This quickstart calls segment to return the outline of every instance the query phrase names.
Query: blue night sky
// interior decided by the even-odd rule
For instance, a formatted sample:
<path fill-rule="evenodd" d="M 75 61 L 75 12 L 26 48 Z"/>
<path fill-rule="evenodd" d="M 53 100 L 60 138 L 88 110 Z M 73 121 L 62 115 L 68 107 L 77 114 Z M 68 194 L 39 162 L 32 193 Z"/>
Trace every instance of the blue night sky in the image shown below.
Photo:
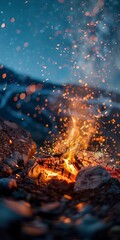
<path fill-rule="evenodd" d="M 120 31 L 119 27 L 120 5 L 119 0 L 114 1 L 110 0 L 89 0 L 85 1 L 77 0 L 9 0 L 0 0 L 0 63 L 16 71 L 17 72 L 26 74 L 38 79 L 43 79 L 46 81 L 57 83 L 67 83 L 82 84 L 89 83 L 90 85 L 99 86 L 112 89 L 119 91 L 120 87 L 120 76 L 119 72 L 120 68 L 120 59 L 119 55 L 120 47 Z"/>

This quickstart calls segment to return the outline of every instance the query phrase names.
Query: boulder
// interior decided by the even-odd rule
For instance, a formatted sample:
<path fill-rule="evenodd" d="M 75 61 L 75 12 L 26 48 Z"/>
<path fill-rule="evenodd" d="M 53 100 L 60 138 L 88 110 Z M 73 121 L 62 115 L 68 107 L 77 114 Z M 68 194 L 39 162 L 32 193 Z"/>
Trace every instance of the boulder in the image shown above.
<path fill-rule="evenodd" d="M 79 173 L 78 173 L 74 187 L 74 191 L 76 192 L 89 190 L 93 190 L 98 188 L 110 180 L 111 178 L 110 174 L 108 173 L 106 169 L 105 169 L 101 166 L 97 165 L 99 166 L 86 167 L 79 171 Z"/>
<path fill-rule="evenodd" d="M 36 150 L 36 145 L 31 136 L 30 133 L 25 130 L 19 126 L 17 124 L 10 121 L 7 121 L 1 118 L 0 119 L 0 177 L 5 177 L 10 175 L 15 171 L 13 170 L 22 166 L 24 167 L 27 163 L 29 158 L 30 159 L 32 157 Z"/>

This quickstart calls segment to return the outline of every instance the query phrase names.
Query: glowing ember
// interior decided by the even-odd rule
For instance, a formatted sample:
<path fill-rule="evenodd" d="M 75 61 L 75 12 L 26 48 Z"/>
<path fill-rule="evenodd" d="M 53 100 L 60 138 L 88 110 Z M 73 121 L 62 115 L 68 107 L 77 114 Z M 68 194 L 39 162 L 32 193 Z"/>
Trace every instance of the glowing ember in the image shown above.
<path fill-rule="evenodd" d="M 32 169 L 33 170 L 30 170 L 28 174 L 30 178 L 31 177 L 37 179 L 44 182 L 45 183 L 49 181 L 53 178 L 57 178 L 58 180 L 62 180 L 68 182 L 68 183 L 73 182 L 75 181 L 75 177 L 73 174 L 73 176 L 71 175 L 69 179 L 67 174 L 65 177 L 65 173 L 63 176 L 62 173 L 60 171 L 56 171 L 51 169 L 48 169 L 39 165 L 40 164 L 35 164 Z"/>

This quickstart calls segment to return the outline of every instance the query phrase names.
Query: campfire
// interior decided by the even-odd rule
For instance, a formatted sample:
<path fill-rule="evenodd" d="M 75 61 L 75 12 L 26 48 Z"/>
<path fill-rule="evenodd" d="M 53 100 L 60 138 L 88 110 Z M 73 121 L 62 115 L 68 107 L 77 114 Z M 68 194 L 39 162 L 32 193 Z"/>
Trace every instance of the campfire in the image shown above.
<path fill-rule="evenodd" d="M 92 109 L 85 104 L 81 102 L 74 98 L 74 103 L 72 99 L 69 109 L 69 111 L 71 114 L 69 121 L 67 123 L 66 131 L 61 134 L 54 142 L 51 148 L 47 147 L 47 143 L 44 149 L 42 147 L 37 155 L 35 163 L 28 173 L 29 177 L 39 179 L 39 183 L 40 181 L 49 182 L 52 178 L 56 178 L 59 180 L 64 180 L 68 182 L 75 182 L 76 177 L 80 169 L 84 168 L 82 167 L 101 165 L 107 164 L 109 157 L 107 153 L 102 151 L 92 151 L 92 148 L 88 150 L 90 142 L 92 138 L 97 140 L 100 144 L 105 141 L 104 137 L 96 138 L 95 137 L 98 130 L 97 128 L 98 124 L 98 117 L 94 114 Z"/>

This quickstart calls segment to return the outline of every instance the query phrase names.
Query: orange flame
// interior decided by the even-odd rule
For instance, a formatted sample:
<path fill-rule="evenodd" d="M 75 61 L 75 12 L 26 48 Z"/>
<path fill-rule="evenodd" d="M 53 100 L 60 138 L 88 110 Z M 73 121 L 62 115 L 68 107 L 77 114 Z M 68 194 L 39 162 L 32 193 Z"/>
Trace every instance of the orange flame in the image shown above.
<path fill-rule="evenodd" d="M 44 175 L 44 181 L 48 181 L 53 178 L 56 177 L 59 179 L 66 180 L 67 182 L 71 182 L 75 181 L 77 173 L 78 173 L 78 169 L 76 166 L 76 156 L 78 156 L 80 152 L 85 152 L 88 148 L 91 137 L 95 132 L 95 120 L 94 116 L 91 112 L 91 111 L 86 105 L 86 104 L 80 102 L 80 99 L 74 99 L 71 104 L 70 108 L 71 118 L 68 123 L 67 127 L 66 132 L 60 135 L 58 140 L 53 144 L 53 150 L 51 151 L 53 156 L 57 155 L 58 157 L 58 162 L 54 162 L 56 163 L 58 167 L 56 168 L 52 161 L 54 161 L 54 156 L 53 159 L 48 158 L 51 162 L 51 166 L 50 170 L 46 159 L 46 163 L 42 166 L 38 165 L 35 165 L 35 170 L 30 172 L 29 175 L 34 177 L 39 173 Z M 53 169 L 52 167 L 53 164 Z"/>
<path fill-rule="evenodd" d="M 102 144 L 105 140 L 104 135 L 96 138 L 95 135 L 98 131 L 99 126 L 96 120 L 95 114 L 93 114 L 93 110 L 85 104 L 80 102 L 80 99 L 73 99 L 70 109 L 71 109 L 71 118 L 67 124 L 66 132 L 60 135 L 58 139 L 54 143 L 52 149 L 48 149 L 50 156 L 45 157 L 45 153 L 43 149 L 44 158 L 37 158 L 40 160 L 37 164 L 35 163 L 33 167 L 28 174 L 30 177 L 37 178 L 41 178 L 41 174 L 45 183 L 49 181 L 53 178 L 57 178 L 59 180 L 66 180 L 68 183 L 76 181 L 75 180 L 78 172 L 82 166 L 86 167 L 90 165 L 93 166 L 101 164 L 105 167 L 108 162 L 109 158 L 105 148 L 102 152 L 96 151 L 97 152 L 88 151 L 88 148 L 91 138 Z"/>
<path fill-rule="evenodd" d="M 76 116 L 76 115 L 71 117 L 70 121 L 68 122 L 68 126 L 66 132 L 63 136 L 60 136 L 60 139 L 54 143 L 53 150 L 52 154 L 55 155 L 55 154 L 59 155 L 60 153 L 60 161 L 62 162 L 62 166 L 64 170 L 68 174 L 67 177 L 62 175 L 61 172 L 50 169 L 43 167 L 44 171 L 45 179 L 48 182 L 51 178 L 56 177 L 59 179 L 65 180 L 69 182 L 75 181 L 76 176 L 78 172 L 78 169 L 76 169 L 75 164 L 76 159 L 75 158 L 77 154 L 78 154 L 80 150 L 86 150 L 88 147 L 91 136 L 95 131 L 94 123 L 93 118 L 89 119 L 91 118 L 86 113 L 86 109 L 83 108 L 83 112 L 80 117 Z"/>
<path fill-rule="evenodd" d="M 58 180 L 64 180 L 68 182 L 68 183 L 76 181 L 75 180 L 75 178 L 74 177 L 69 179 L 69 178 L 62 175 L 61 176 L 61 172 L 55 172 L 51 170 L 45 169 L 44 170 L 44 179 L 46 182 L 52 179 L 53 178 L 57 177 Z"/>
<path fill-rule="evenodd" d="M 93 131 L 94 130 L 91 122 L 89 121 L 85 121 L 85 119 L 82 126 L 80 119 L 75 117 L 72 117 L 71 125 L 70 130 L 70 132 L 69 132 L 66 140 L 69 146 L 65 153 L 62 156 L 63 161 L 64 159 L 64 168 L 68 170 L 68 171 L 76 176 L 78 171 L 74 166 L 73 164 L 75 163 L 75 156 L 80 150 L 81 149 L 85 150 L 86 149 L 87 149 L 91 136 L 91 135 Z"/>

